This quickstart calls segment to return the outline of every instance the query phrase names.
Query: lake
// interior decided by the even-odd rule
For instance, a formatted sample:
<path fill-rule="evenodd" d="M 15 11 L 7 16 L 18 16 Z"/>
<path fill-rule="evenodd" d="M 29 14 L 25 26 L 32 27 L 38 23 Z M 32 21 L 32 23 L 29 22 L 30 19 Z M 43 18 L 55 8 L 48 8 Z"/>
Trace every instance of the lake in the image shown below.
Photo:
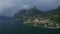
<path fill-rule="evenodd" d="M 60 31 L 55 29 L 49 29 L 36 27 L 25 25 L 21 24 L 24 22 L 20 21 L 13 21 L 9 20 L 11 21 L 7 21 L 3 22 L 5 21 L 1 22 L 4 23 L 0 25 L 2 25 L 0 28 L 0 34 L 56 34 L 60 33 Z"/>

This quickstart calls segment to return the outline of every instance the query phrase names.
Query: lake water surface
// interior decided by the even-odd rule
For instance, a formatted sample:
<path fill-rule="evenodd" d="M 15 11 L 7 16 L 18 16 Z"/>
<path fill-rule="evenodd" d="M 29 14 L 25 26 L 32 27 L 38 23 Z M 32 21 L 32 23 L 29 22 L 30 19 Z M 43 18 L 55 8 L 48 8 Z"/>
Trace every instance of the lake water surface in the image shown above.
<path fill-rule="evenodd" d="M 48 29 L 35 27 L 25 25 L 24 26 L 20 20 L 20 22 L 14 21 L 10 21 L 12 20 L 5 22 L 4 22 L 2 26 L 0 28 L 0 34 L 58 34 L 59 33 L 60 34 L 60 31 L 58 30 L 52 29 Z"/>

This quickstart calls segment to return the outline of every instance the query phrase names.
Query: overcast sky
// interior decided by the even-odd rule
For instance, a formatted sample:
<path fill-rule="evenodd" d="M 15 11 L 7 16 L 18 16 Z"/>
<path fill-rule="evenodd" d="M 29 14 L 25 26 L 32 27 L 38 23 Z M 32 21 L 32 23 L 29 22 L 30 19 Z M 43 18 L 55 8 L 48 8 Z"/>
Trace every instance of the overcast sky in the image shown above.
<path fill-rule="evenodd" d="M 0 0 L 0 15 L 11 16 L 12 16 L 16 13 L 22 8 L 26 8 L 25 9 L 29 8 L 33 6 L 35 6 L 41 10 L 45 10 L 43 11 L 54 9 L 58 7 L 59 5 L 60 7 L 60 0 Z"/>

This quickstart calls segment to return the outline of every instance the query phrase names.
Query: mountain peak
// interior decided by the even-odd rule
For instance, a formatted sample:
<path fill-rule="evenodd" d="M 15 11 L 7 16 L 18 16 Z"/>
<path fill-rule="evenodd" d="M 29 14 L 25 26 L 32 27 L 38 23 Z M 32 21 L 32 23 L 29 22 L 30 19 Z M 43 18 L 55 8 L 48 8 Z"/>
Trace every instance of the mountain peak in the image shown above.
<path fill-rule="evenodd" d="M 20 10 L 16 15 L 15 13 L 15 17 L 27 16 L 33 16 L 42 14 L 42 11 L 39 10 L 35 7 L 33 7 L 29 9 L 24 9 Z"/>

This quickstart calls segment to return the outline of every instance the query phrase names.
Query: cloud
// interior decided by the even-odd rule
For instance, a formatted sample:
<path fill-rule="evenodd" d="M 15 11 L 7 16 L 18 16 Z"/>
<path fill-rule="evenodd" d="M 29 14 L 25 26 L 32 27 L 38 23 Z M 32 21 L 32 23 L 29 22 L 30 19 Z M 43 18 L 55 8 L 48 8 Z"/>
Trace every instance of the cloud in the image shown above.
<path fill-rule="evenodd" d="M 60 1 L 56 0 L 27 0 L 26 4 L 27 3 L 29 3 L 37 7 L 42 10 L 48 10 L 56 8 L 60 5 L 58 4 Z"/>
<path fill-rule="evenodd" d="M 1 0 L 0 1 L 0 15 L 4 15 L 2 14 L 6 11 L 3 10 L 10 8 L 11 8 L 12 5 L 13 7 L 12 3 L 9 2 L 11 1 L 5 0 L 7 1 Z"/>
<path fill-rule="evenodd" d="M 27 9 L 31 6 L 29 5 L 23 5 L 22 8 Z"/>
<path fill-rule="evenodd" d="M 26 5 L 22 5 L 21 8 L 22 9 L 29 9 L 33 7 L 34 6 L 32 6 L 29 4 L 24 4 Z"/>
<path fill-rule="evenodd" d="M 60 4 L 60 0 L 0 0 L 0 15 L 11 16 L 12 16 L 16 13 L 22 8 L 26 8 L 25 9 L 35 6 L 41 10 L 48 10 L 57 8 Z"/>

